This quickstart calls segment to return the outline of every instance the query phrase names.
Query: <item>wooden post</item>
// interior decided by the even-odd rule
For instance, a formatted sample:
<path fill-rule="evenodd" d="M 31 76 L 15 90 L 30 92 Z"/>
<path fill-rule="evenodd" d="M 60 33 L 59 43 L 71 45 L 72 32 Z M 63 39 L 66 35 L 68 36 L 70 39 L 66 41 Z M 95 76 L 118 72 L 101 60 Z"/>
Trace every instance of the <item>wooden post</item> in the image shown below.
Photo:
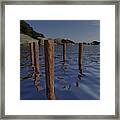
<path fill-rule="evenodd" d="M 38 73 L 38 75 L 40 71 L 39 70 L 39 47 L 38 42 L 33 42 L 34 55 L 34 59 L 35 69 L 35 73 Z"/>
<path fill-rule="evenodd" d="M 34 82 L 36 83 L 34 83 L 38 91 L 42 89 L 42 88 L 39 83 L 39 80 L 40 76 L 39 78 L 40 73 L 39 66 L 39 47 L 38 42 L 32 42 L 28 44 L 30 45 L 30 50 L 31 56 L 32 66 L 34 70 L 34 77 L 35 81 Z"/>
<path fill-rule="evenodd" d="M 52 40 L 45 40 L 44 43 L 44 47 L 45 61 L 45 67 L 46 81 L 46 94 L 48 99 L 51 100 L 55 99 L 54 90 L 54 41 Z"/>
<path fill-rule="evenodd" d="M 80 73 L 82 76 L 83 72 L 83 64 L 82 66 L 83 62 L 82 64 L 83 60 L 83 43 L 79 43 L 79 64 L 78 62 L 79 66 Z"/>
<path fill-rule="evenodd" d="M 30 52 L 31 59 L 32 65 L 33 68 L 35 64 L 34 63 L 34 53 L 33 46 L 33 42 L 31 42 L 30 44 L 29 42 Z"/>
<path fill-rule="evenodd" d="M 63 43 L 63 60 L 65 64 L 66 62 L 66 43 Z"/>

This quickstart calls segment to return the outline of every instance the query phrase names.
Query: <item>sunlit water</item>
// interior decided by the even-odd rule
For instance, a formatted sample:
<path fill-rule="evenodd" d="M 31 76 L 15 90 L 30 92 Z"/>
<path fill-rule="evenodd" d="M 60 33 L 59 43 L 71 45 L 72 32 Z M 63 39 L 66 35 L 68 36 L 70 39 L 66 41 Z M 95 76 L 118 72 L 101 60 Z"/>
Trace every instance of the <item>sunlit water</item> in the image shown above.
<path fill-rule="evenodd" d="M 56 100 L 99 100 L 100 98 L 100 46 L 98 45 L 84 45 L 83 62 L 83 75 L 81 78 L 78 64 L 78 45 L 68 45 L 67 48 L 67 60 L 65 65 L 63 62 L 63 57 L 62 53 L 63 47 L 60 45 L 56 45 L 54 49 L 55 54 L 54 57 L 55 58 L 54 71 L 55 94 Z M 34 84 L 34 80 L 32 77 L 33 70 L 31 66 L 30 55 L 29 49 L 27 49 L 23 47 L 21 47 L 21 57 L 20 66 L 21 64 L 20 75 L 21 78 L 20 83 L 20 99 L 23 100 L 43 100 L 47 99 L 46 94 L 45 72 L 44 52 L 44 48 L 42 45 L 40 48 L 39 62 L 40 64 L 40 85 L 41 85 L 43 89 L 39 91 L 38 92 Z"/>

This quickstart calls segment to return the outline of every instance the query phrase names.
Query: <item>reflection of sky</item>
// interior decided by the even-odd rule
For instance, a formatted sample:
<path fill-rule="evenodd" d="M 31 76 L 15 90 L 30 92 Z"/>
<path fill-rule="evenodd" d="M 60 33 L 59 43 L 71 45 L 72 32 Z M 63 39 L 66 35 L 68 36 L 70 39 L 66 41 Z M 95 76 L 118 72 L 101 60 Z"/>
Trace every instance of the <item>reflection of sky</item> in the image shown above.
<path fill-rule="evenodd" d="M 27 20 L 27 24 L 28 22 L 32 28 L 33 27 L 34 30 L 38 32 L 43 33 L 46 37 L 51 38 L 66 38 L 76 41 L 76 42 L 79 41 L 91 42 L 93 40 L 98 40 L 99 42 L 100 38 L 100 21 L 98 20 Z"/>

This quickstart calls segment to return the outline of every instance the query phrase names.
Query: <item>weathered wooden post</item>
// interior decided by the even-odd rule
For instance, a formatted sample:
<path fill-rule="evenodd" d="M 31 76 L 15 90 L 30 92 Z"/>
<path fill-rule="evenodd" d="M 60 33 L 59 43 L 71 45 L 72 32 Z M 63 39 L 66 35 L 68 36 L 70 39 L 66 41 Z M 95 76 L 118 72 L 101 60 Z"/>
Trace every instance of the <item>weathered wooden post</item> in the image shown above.
<path fill-rule="evenodd" d="M 38 42 L 33 42 L 34 55 L 34 59 L 35 69 L 35 73 L 39 73 L 38 74 L 40 73 L 39 66 L 39 47 Z"/>
<path fill-rule="evenodd" d="M 30 44 L 29 42 L 30 52 L 31 59 L 32 65 L 33 68 L 35 64 L 34 63 L 34 51 L 33 46 L 33 42 L 31 42 Z"/>
<path fill-rule="evenodd" d="M 41 87 L 39 83 L 40 70 L 39 67 L 39 47 L 38 42 L 32 42 L 28 44 L 30 45 L 30 50 L 31 56 L 32 66 L 34 70 L 34 77 L 35 81 L 34 82 L 36 87 L 38 91 L 42 88 Z"/>
<path fill-rule="evenodd" d="M 55 99 L 54 90 L 54 41 L 52 40 L 45 40 L 44 43 L 44 47 L 45 61 L 45 67 L 46 81 L 46 94 L 49 100 L 51 100 Z"/>
<path fill-rule="evenodd" d="M 78 62 L 79 66 L 80 73 L 82 76 L 83 72 L 83 64 L 82 66 L 83 62 L 82 64 L 83 60 L 83 43 L 79 43 L 79 62 L 78 60 L 79 64 Z"/>
<path fill-rule="evenodd" d="M 63 43 L 63 62 L 66 63 L 66 43 Z"/>

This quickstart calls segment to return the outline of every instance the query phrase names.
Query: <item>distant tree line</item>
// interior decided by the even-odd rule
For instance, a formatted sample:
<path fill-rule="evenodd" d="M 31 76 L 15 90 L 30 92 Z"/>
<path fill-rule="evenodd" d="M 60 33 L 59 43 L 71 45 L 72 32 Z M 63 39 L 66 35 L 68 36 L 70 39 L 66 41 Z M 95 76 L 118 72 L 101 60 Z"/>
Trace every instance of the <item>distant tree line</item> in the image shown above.
<path fill-rule="evenodd" d="M 99 45 L 101 43 L 98 41 L 94 41 L 90 43 L 83 42 L 84 45 Z"/>

